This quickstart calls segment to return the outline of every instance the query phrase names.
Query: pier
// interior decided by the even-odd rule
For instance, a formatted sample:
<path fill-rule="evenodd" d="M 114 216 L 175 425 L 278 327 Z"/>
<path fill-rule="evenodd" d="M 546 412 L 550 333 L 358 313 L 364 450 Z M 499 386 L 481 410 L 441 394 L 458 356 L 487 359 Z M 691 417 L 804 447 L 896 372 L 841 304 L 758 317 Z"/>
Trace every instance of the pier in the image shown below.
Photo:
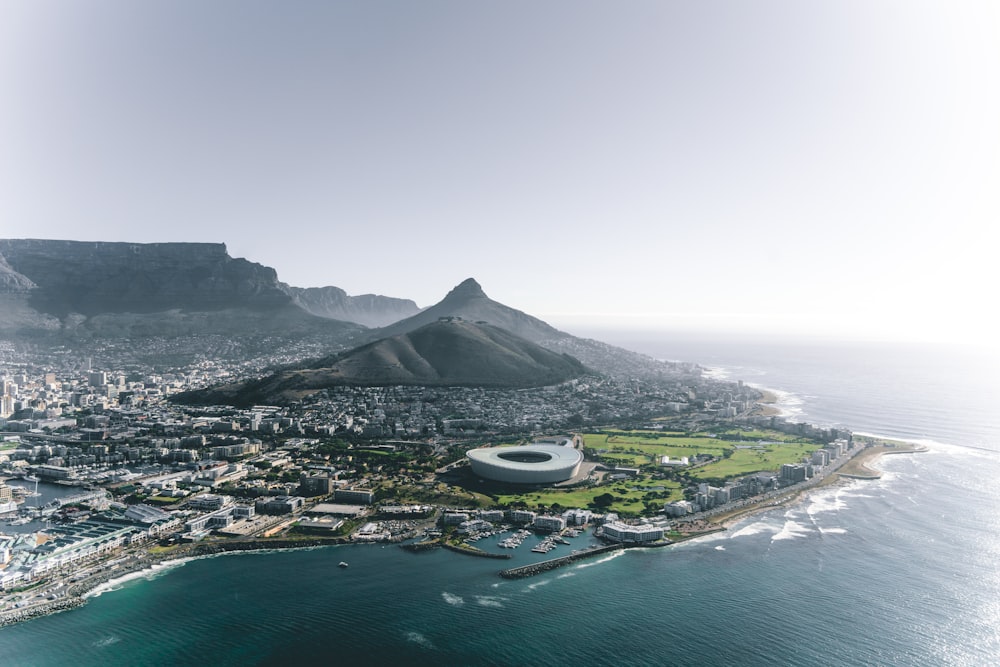
<path fill-rule="evenodd" d="M 465 548 L 446 543 L 442 543 L 441 547 L 454 552 L 477 557 L 500 559 L 508 559 L 512 558 L 511 554 L 501 554 L 488 552 L 472 548 Z"/>
<path fill-rule="evenodd" d="M 441 543 L 437 541 L 421 541 L 423 542 L 418 542 L 402 544 L 398 545 L 403 549 L 412 552 L 421 552 L 439 548 L 441 547 Z"/>
<path fill-rule="evenodd" d="M 519 567 L 502 570 L 498 573 L 502 578 L 513 579 L 529 577 L 557 568 L 575 561 L 601 554 L 624 549 L 625 545 L 617 543 L 576 552 L 572 554 Z"/>

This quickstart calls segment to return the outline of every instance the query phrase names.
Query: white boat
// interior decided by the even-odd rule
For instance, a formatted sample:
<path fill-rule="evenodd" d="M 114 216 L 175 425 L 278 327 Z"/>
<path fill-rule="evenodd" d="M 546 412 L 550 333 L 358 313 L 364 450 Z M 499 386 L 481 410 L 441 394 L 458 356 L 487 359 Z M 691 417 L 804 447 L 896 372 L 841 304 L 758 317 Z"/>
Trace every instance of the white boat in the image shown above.
<path fill-rule="evenodd" d="M 338 563 L 338 567 L 342 568 L 346 568 L 348 567 L 348 563 L 344 561 L 342 561 Z"/>

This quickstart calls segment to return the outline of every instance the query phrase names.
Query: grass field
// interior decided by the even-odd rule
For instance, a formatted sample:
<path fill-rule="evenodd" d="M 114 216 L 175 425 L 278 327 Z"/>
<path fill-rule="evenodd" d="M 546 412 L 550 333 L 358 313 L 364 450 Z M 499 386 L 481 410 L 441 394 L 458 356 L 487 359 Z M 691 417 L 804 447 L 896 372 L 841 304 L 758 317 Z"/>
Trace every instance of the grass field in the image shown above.
<path fill-rule="evenodd" d="M 585 445 L 607 462 L 633 466 L 656 463 L 662 455 L 677 459 L 687 456 L 690 460 L 697 455 L 708 455 L 720 459 L 702 467 L 691 470 L 691 476 L 698 479 L 735 477 L 761 471 L 777 471 L 784 463 L 796 463 L 820 447 L 820 443 L 800 436 L 762 429 L 750 430 L 731 428 L 711 432 L 689 433 L 662 431 L 632 431 L 608 430 L 601 433 L 584 434 Z"/>
<path fill-rule="evenodd" d="M 622 480 L 613 484 L 596 487 L 575 489 L 552 489 L 536 490 L 520 494 L 505 494 L 497 496 L 499 504 L 525 503 L 531 509 L 550 507 L 555 504 L 565 508 L 585 508 L 591 505 L 595 497 L 608 493 L 614 496 L 615 500 L 609 510 L 621 513 L 640 514 L 645 508 L 644 503 L 646 499 L 662 504 L 684 498 L 679 483 L 673 481 L 653 480 L 645 476 L 634 480 Z"/>
<path fill-rule="evenodd" d="M 180 497 L 158 496 L 153 496 L 146 498 L 145 502 L 156 504 L 173 504 L 185 499 Z"/>
<path fill-rule="evenodd" d="M 768 430 L 753 430 L 747 431 L 740 429 L 728 429 L 715 432 L 719 436 L 739 436 L 742 440 L 751 442 L 762 441 L 794 442 L 805 443 L 812 443 L 812 440 L 799 435 L 783 433 L 778 431 Z"/>
<path fill-rule="evenodd" d="M 432 488 L 418 486 L 391 484 L 382 484 L 380 488 L 386 490 L 394 503 L 432 504 L 459 507 L 488 507 L 494 504 L 492 499 L 488 496 L 454 486 L 439 484 Z"/>
<path fill-rule="evenodd" d="M 727 450 L 732 448 L 732 444 L 705 435 L 652 431 L 614 431 L 610 430 L 599 434 L 583 434 L 586 448 L 595 450 L 602 459 L 624 463 L 635 466 L 657 462 L 661 456 L 669 456 L 674 459 L 685 457 L 692 458 L 699 454 L 708 454 L 712 456 L 721 456 Z"/>
<path fill-rule="evenodd" d="M 698 479 L 735 477 L 763 471 L 778 471 L 782 464 L 800 462 L 802 458 L 819 448 L 819 444 L 794 443 L 782 443 L 780 444 L 768 444 L 762 449 L 737 449 L 728 457 L 691 471 L 691 477 Z"/>

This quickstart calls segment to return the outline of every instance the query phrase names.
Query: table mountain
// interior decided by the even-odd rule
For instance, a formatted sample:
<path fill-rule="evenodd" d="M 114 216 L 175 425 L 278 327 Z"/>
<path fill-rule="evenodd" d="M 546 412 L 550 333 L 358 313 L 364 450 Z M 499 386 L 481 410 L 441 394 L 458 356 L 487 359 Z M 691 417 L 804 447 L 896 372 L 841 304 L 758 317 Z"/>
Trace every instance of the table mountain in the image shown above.
<path fill-rule="evenodd" d="M 43 335 L 74 339 L 198 336 L 203 334 L 238 335 L 278 335 L 285 341 L 304 336 L 324 337 L 335 350 L 359 333 L 368 321 L 383 324 L 417 312 L 415 303 L 378 296 L 349 297 L 338 288 L 322 288 L 315 292 L 292 287 L 278 281 L 275 269 L 229 255 L 224 244 L 204 243 L 152 243 L 148 244 L 27 239 L 0 239 L 0 333 L 11 336 L 24 335 L 34 340 Z M 351 321 L 336 318 L 354 314 L 359 316 Z"/>

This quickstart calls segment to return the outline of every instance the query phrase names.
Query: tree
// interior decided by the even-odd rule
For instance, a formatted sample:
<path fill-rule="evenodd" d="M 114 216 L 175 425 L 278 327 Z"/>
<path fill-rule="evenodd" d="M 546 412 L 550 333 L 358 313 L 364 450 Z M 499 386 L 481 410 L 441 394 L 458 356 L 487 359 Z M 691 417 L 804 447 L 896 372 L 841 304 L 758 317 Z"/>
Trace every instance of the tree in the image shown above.
<path fill-rule="evenodd" d="M 594 497 L 592 503 L 596 506 L 602 508 L 606 508 L 611 506 L 615 501 L 615 497 L 610 493 L 605 493 Z"/>

